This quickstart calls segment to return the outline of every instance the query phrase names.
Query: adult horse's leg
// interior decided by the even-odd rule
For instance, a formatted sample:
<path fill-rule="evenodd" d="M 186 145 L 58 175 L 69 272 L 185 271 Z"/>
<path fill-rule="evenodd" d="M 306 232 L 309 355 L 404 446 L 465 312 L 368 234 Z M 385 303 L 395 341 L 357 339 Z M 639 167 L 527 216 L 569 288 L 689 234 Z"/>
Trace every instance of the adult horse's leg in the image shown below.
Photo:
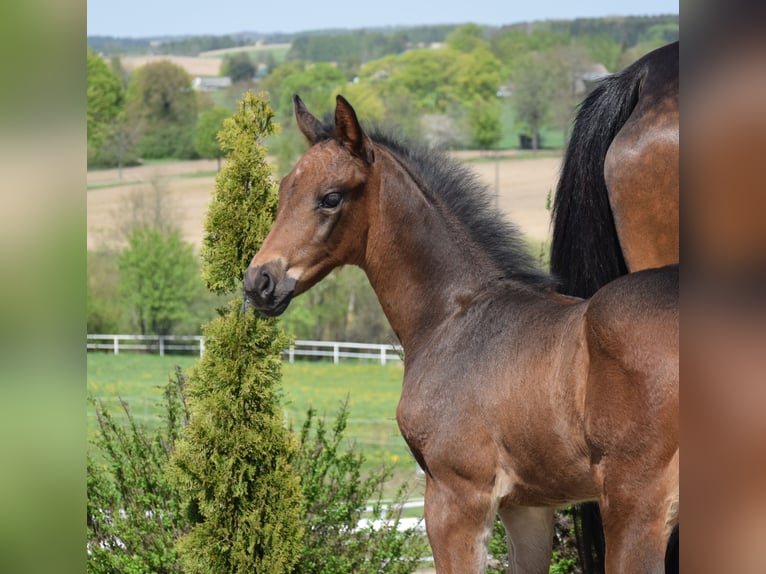
<path fill-rule="evenodd" d="M 549 572 L 551 558 L 554 527 L 554 512 L 552 508 L 511 506 L 513 507 L 501 507 L 498 511 L 506 531 L 506 536 L 509 552 L 510 574 L 533 573 L 545 574 Z"/>
<path fill-rule="evenodd" d="M 447 484 L 442 480 L 436 480 L 427 474 L 424 511 L 427 532 L 433 555 L 435 567 L 438 574 L 484 574 L 487 562 L 487 545 L 491 535 L 496 506 L 494 502 L 491 489 L 479 489 L 455 477 L 456 483 Z"/>

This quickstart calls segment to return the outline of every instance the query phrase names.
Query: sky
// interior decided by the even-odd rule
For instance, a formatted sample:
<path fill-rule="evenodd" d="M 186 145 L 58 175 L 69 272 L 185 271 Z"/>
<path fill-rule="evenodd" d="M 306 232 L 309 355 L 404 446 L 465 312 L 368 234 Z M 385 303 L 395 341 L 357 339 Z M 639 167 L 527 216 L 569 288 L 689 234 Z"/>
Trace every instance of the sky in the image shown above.
<path fill-rule="evenodd" d="M 138 38 L 155 36 L 198 35 L 222 35 L 240 32 L 295 32 L 333 28 L 355 29 L 368 27 L 474 23 L 497 26 L 525 21 L 618 15 L 641 15 L 678 14 L 678 0 L 590 0 L 584 1 L 562 0 L 390 0 L 211 0 L 203 2 L 196 0 L 87 0 L 87 34 Z"/>

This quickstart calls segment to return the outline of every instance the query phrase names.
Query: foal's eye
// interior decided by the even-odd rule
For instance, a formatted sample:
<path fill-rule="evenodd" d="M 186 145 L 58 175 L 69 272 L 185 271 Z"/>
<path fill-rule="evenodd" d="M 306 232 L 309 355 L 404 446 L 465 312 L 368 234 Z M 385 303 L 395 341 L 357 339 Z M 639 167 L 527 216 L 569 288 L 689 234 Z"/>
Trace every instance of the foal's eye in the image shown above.
<path fill-rule="evenodd" d="M 342 198 L 342 194 L 338 192 L 330 192 L 323 197 L 320 201 L 320 207 L 329 209 L 337 207 L 341 202 Z"/>

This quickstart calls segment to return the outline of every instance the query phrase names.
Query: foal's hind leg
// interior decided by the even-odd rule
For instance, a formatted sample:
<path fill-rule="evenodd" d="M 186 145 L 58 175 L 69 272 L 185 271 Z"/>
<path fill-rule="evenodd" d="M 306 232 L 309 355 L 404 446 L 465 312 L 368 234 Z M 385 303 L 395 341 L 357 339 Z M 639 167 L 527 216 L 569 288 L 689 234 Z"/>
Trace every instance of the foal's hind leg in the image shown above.
<path fill-rule="evenodd" d="M 433 555 L 436 572 L 440 574 L 484 574 L 487 561 L 487 546 L 491 533 L 496 507 L 494 503 L 491 490 L 482 490 L 469 483 L 446 484 L 427 475 L 424 512 L 427 532 Z"/>
<path fill-rule="evenodd" d="M 678 482 L 678 450 L 675 454 L 665 468 L 655 473 L 647 473 L 644 461 L 637 461 L 632 465 L 621 464 L 617 473 L 606 460 L 595 472 L 597 480 L 601 479 L 602 491 L 600 502 L 603 519 L 606 550 L 605 569 L 607 573 L 659 573 L 666 571 L 664 561 L 668 540 L 673 529 L 678 522 L 679 499 Z"/>
<path fill-rule="evenodd" d="M 509 553 L 510 574 L 547 574 L 550 567 L 554 527 L 554 512 L 552 508 L 511 506 L 499 508 L 499 513 L 506 531 Z"/>

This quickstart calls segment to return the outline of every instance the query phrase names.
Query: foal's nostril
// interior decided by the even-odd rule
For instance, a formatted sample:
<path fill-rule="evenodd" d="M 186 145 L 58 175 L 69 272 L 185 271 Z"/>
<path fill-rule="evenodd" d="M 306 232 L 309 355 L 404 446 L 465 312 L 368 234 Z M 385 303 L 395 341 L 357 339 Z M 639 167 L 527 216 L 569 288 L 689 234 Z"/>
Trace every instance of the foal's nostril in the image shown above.
<path fill-rule="evenodd" d="M 247 269 L 244 279 L 244 287 L 249 296 L 264 301 L 268 300 L 274 294 L 276 283 L 272 274 L 267 268 L 251 268 Z"/>
<path fill-rule="evenodd" d="M 261 272 L 257 283 L 256 288 L 261 298 L 265 300 L 269 298 L 274 293 L 275 283 L 273 277 L 269 271 L 264 268 Z"/>

